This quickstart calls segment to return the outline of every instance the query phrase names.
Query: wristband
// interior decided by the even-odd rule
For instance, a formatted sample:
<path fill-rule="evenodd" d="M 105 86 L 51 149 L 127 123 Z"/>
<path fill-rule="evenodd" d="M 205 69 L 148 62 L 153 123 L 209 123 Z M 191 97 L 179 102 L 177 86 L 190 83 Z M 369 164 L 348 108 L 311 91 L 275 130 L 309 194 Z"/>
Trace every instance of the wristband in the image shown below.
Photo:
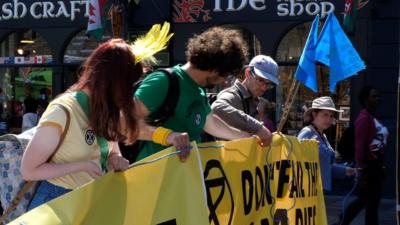
<path fill-rule="evenodd" d="M 153 133 L 152 136 L 152 141 L 155 143 L 160 144 L 166 146 L 168 146 L 169 145 L 167 141 L 168 136 L 173 132 L 172 130 L 162 127 L 157 127 Z"/>

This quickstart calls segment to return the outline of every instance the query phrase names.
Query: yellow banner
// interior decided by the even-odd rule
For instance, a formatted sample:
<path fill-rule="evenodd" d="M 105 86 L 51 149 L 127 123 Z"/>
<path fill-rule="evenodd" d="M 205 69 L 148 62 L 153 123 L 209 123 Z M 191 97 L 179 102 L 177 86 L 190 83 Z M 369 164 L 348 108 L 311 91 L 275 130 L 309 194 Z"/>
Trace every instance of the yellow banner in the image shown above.
<path fill-rule="evenodd" d="M 199 144 L 199 150 L 202 158 L 207 198 L 210 213 L 209 218 L 210 224 L 228 225 L 233 224 L 248 225 L 252 224 L 269 225 L 276 224 L 283 225 L 287 224 L 306 225 L 326 225 L 327 221 L 319 169 L 318 144 L 314 141 L 307 141 L 300 144 L 296 137 L 274 135 L 271 147 L 261 148 L 254 139 L 247 139 L 228 142 L 213 143 L 215 148 L 210 147 L 209 143 Z M 220 146 L 224 146 L 221 150 Z"/>
<path fill-rule="evenodd" d="M 122 173 L 111 173 L 87 185 L 39 207 L 23 215 L 10 224 L 42 225 L 75 224 L 95 225 L 99 224 L 116 225 L 201 225 L 211 224 L 230 225 L 236 224 L 241 225 L 283 225 L 287 224 L 300 225 L 326 225 L 327 221 L 319 169 L 318 145 L 314 140 L 301 143 L 295 137 L 274 135 L 271 147 L 261 148 L 254 138 L 225 142 L 194 144 L 187 162 L 181 163 L 176 155 L 162 157 L 173 153 L 172 147 L 140 161 L 150 163 L 136 167 Z"/>
<path fill-rule="evenodd" d="M 148 225 L 152 224 L 161 225 L 191 225 L 208 224 L 208 214 L 203 183 L 198 151 L 194 149 L 187 163 L 181 163 L 177 156 L 166 157 L 152 163 L 132 168 L 122 173 L 111 173 L 87 185 L 36 208 L 23 215 L 9 224 L 19 225 L 79 225 Z M 145 159 L 148 161 L 153 160 L 172 152 L 172 147 Z"/>

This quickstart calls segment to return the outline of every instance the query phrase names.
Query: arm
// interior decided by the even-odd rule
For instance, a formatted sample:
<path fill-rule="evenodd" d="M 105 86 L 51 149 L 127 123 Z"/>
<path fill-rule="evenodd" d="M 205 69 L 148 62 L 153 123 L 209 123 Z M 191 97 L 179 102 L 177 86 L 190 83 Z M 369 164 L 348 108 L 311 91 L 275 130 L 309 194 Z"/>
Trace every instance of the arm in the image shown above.
<path fill-rule="evenodd" d="M 150 112 L 147 108 L 139 99 L 135 98 L 135 104 L 137 112 L 138 117 L 140 118 L 139 121 L 139 126 L 140 128 L 139 135 L 138 139 L 143 140 L 149 141 L 153 141 L 152 136 L 157 127 L 151 126 L 147 124 L 144 120 L 144 118 L 150 114 Z M 183 133 L 173 132 L 168 136 L 167 140 L 168 144 L 173 145 L 175 146 L 177 150 L 186 150 L 191 148 L 190 143 L 189 136 L 187 132 Z M 179 155 L 181 160 L 181 161 L 185 161 L 189 153 L 188 151 L 184 151 Z"/>
<path fill-rule="evenodd" d="M 220 94 L 217 99 L 212 105 L 212 109 L 215 114 L 231 126 L 243 130 L 252 134 L 256 134 L 263 127 L 263 123 L 254 118 L 247 114 L 243 110 L 243 104 L 241 98 L 233 93 L 226 91 Z"/>
<path fill-rule="evenodd" d="M 333 163 L 332 166 L 332 177 L 334 178 L 343 179 L 347 176 L 348 176 L 352 175 L 350 174 L 353 168 L 348 167 L 343 165 L 338 165 L 340 164 Z"/>
<path fill-rule="evenodd" d="M 118 143 L 119 142 L 110 142 L 109 145 L 109 149 L 111 149 L 110 153 L 108 157 L 108 170 L 123 171 L 129 168 L 129 161 L 122 156 Z"/>
<path fill-rule="evenodd" d="M 36 133 L 24 152 L 21 164 L 21 171 L 22 175 L 25 180 L 44 180 L 62 176 L 72 173 L 85 171 L 94 178 L 100 176 L 101 176 L 101 169 L 93 162 L 89 161 L 65 163 L 61 164 L 49 163 L 48 160 L 54 153 L 61 136 L 61 129 L 53 126 L 44 126 L 38 128 Z"/>
<path fill-rule="evenodd" d="M 217 137 L 230 140 L 244 138 L 249 137 L 252 135 L 250 133 L 244 132 L 232 127 L 227 124 L 220 118 L 218 116 L 211 112 L 206 118 L 206 122 L 203 130 L 210 134 Z"/>

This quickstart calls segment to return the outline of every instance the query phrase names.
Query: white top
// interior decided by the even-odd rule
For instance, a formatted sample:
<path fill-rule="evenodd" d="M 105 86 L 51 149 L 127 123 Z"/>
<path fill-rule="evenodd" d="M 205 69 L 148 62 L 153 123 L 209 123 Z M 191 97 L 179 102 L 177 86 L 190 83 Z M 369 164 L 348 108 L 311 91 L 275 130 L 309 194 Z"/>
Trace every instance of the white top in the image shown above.
<path fill-rule="evenodd" d="M 376 151 L 383 150 L 384 147 L 387 143 L 387 139 L 389 135 L 388 129 L 376 119 L 374 117 L 374 121 L 376 129 L 376 134 L 370 145 L 370 151 Z"/>
<path fill-rule="evenodd" d="M 35 113 L 27 113 L 23 115 L 22 128 L 22 132 L 23 132 L 37 125 L 39 119 L 37 114 Z"/>

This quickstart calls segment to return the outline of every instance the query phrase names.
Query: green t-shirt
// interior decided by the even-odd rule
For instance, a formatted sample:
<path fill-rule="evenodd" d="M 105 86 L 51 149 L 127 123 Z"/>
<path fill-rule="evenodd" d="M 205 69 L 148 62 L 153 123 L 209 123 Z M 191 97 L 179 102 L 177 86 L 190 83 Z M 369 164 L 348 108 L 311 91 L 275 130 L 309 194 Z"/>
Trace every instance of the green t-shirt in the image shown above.
<path fill-rule="evenodd" d="M 211 110 L 210 106 L 206 99 L 206 94 L 202 88 L 184 71 L 182 69 L 180 65 L 178 65 L 172 68 L 179 80 L 180 95 L 173 115 L 164 124 L 160 125 L 176 132 L 188 132 L 191 141 L 199 141 L 204 127 L 206 118 Z M 155 71 L 143 80 L 143 82 L 134 94 L 147 108 L 150 112 L 150 114 L 158 110 L 164 101 L 169 85 L 169 80 L 165 72 Z M 143 143 L 142 147 L 138 156 L 137 161 L 144 158 L 166 148 L 167 147 L 148 141 Z"/>

